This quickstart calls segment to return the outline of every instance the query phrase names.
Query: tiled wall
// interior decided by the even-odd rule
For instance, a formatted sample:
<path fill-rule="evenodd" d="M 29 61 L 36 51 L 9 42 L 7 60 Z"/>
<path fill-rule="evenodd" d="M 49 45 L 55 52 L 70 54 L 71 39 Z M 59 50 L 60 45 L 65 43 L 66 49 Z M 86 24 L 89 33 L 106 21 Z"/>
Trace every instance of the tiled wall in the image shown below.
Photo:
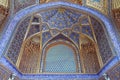
<path fill-rule="evenodd" d="M 57 8 L 53 9 L 50 9 L 47 11 L 38 13 L 36 14 L 41 14 L 42 16 L 42 20 L 43 20 L 42 24 L 43 23 L 47 22 L 45 23 L 51 24 L 53 21 L 53 25 L 50 26 L 53 26 L 48 28 L 50 28 L 54 30 L 55 27 L 55 29 L 57 28 L 59 30 L 63 30 L 67 28 L 65 27 L 67 26 L 68 29 L 70 27 L 69 31 L 70 30 L 72 29 L 70 28 L 75 26 L 70 26 L 70 24 L 73 25 L 78 22 L 79 17 L 83 15 L 82 13 L 75 12 L 74 14 L 73 10 L 64 8 Z M 24 37 L 29 23 L 30 23 L 30 17 L 27 18 L 20 23 L 21 24 L 16 27 L 18 27 L 16 32 L 14 32 L 14 36 L 7 53 L 7 56 L 15 65 L 18 58 L 18 56 L 20 52 L 20 50 L 23 40 Z M 112 53 L 107 39 L 105 33 L 104 29 L 103 31 L 103 26 L 98 22 L 99 21 L 91 17 L 91 20 L 95 33 L 98 44 L 98 45 L 101 55 L 104 65 L 112 56 Z M 80 34 L 76 33 L 78 31 L 74 31 L 74 28 L 73 30 L 74 32 L 71 32 L 69 36 L 68 37 L 73 40 L 76 44 L 79 44 L 79 35 Z M 49 31 L 44 31 L 42 35 L 43 37 L 42 36 L 43 43 L 47 42 L 50 38 L 55 36 L 52 36 L 50 30 Z M 30 28 L 29 35 L 33 34 L 37 32 L 39 32 L 39 26 L 30 26 L 33 28 Z M 81 31 L 85 34 L 87 34 L 91 36 L 92 38 L 92 34 L 89 34 L 93 32 L 91 31 L 89 26 L 84 26 L 83 31 Z M 83 19 L 83 23 L 81 24 L 87 23 L 89 22 Z M 60 25 L 59 23 L 58 25 L 56 20 L 62 24 Z M 60 26 L 63 25 L 67 25 L 62 27 L 60 27 Z M 65 24 L 65 21 L 67 21 L 67 24 Z M 44 27 L 48 27 L 49 26 L 47 25 Z M 88 33 L 84 32 L 87 31 Z M 61 20 L 62 18 L 63 20 L 63 21 Z M 54 24 L 55 22 L 56 24 L 56 25 Z M 36 19 L 35 21 L 37 21 Z M 47 30 L 47 28 L 45 29 Z M 70 16 L 72 17 L 69 17 Z"/>
<path fill-rule="evenodd" d="M 0 63 L 0 80 L 8 80 L 8 79 L 12 73 L 11 71 L 6 68 L 2 65 Z M 15 80 L 19 80 L 20 79 L 16 77 Z"/>
<path fill-rule="evenodd" d="M 113 54 L 111 50 L 107 37 L 105 34 L 105 32 L 103 28 L 105 26 L 103 26 L 98 22 L 97 21 L 97 20 L 91 17 L 92 23 L 95 33 L 95 34 L 97 41 L 100 53 L 102 60 L 104 64 L 108 62 L 107 61 L 113 56 Z"/>
<path fill-rule="evenodd" d="M 7 31 L 7 33 L 5 33 L 7 36 L 9 38 L 10 35 L 11 35 L 11 32 L 10 31 Z M 14 22 L 12 21 L 13 24 L 10 25 L 9 27 L 11 27 L 11 30 L 13 30 L 15 28 L 15 26 L 11 26 L 11 25 L 14 25 Z M 6 38 L 5 41 L 2 41 L 3 44 L 5 44 L 6 41 L 8 42 L 8 39 Z M 19 19 L 16 19 L 16 18 L 18 18 L 18 16 L 14 18 L 17 20 L 15 21 L 15 23 L 18 22 Z M 109 24 L 107 24 L 107 22 L 105 21 L 106 24 L 107 26 L 106 27 L 108 26 L 108 27 L 111 27 Z M 81 79 L 81 80 L 87 80 L 87 79 Z M 88 79 L 88 80 L 94 80 L 94 79 Z M 102 17 L 103 19 L 106 19 L 106 18 Z M 4 46 L 2 47 L 2 50 Z M 29 79 L 26 79 L 26 80 L 29 80 Z M 66 79 L 63 79 L 63 80 L 66 80 Z M 91 12 L 90 10 L 89 12 Z M 100 17 L 100 15 L 98 15 Z M 30 80 L 32 80 L 31 78 Z M 111 30 L 108 30 L 111 31 Z M 115 41 L 112 41 L 115 42 Z M 25 80 L 25 79 L 22 79 Z M 80 79 L 77 79 L 80 80 Z M 113 37 L 114 38 L 114 36 Z M 38 79 L 38 80 L 40 80 Z M 48 7 L 48 6 L 47 6 Z M 41 9 L 41 8 L 40 9 Z M 86 11 L 86 10 L 85 10 Z M 26 12 L 26 11 L 25 12 Z M 25 14 L 24 14 L 25 15 Z M 8 35 L 9 34 L 9 35 Z M 4 40 L 4 39 L 3 39 Z M 2 52 L 2 51 L 1 51 Z M 33 79 L 34 80 L 34 79 Z M 50 80 L 50 79 L 49 79 Z M 53 80 L 53 79 L 52 79 Z M 96 79 L 95 80 L 96 80 Z"/>
<path fill-rule="evenodd" d="M 22 9 L 35 4 L 36 2 L 36 0 L 14 0 L 14 11 L 15 13 Z"/>
<path fill-rule="evenodd" d="M 24 36 L 25 36 L 26 30 L 27 29 L 30 18 L 31 17 L 27 17 L 26 19 L 22 21 L 20 25 L 18 25 L 17 32 L 15 32 L 15 36 L 14 34 L 11 44 L 10 42 L 10 46 L 7 52 L 7 54 L 6 54 L 9 59 L 15 64 L 17 60 L 20 50 Z"/>
<path fill-rule="evenodd" d="M 110 79 L 111 80 L 120 80 L 120 62 L 117 64 L 105 73 L 109 74 L 108 75 Z M 104 80 L 103 76 L 101 77 L 100 78 L 99 80 Z"/>

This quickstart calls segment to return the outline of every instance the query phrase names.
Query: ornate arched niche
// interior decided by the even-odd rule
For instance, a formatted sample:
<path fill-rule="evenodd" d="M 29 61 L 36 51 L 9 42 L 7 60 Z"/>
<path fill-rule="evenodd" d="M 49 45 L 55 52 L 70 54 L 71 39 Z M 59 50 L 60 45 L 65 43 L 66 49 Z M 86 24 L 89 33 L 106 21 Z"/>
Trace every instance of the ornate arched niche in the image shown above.
<path fill-rule="evenodd" d="M 22 46 L 21 51 L 20 51 L 22 55 L 21 54 L 21 58 L 19 66 L 20 71 L 24 73 L 39 73 L 40 61 L 40 54 L 41 56 L 40 51 L 40 43 L 41 45 L 40 40 L 40 36 L 36 35 L 35 35 L 31 37 L 24 42 Z"/>
<path fill-rule="evenodd" d="M 97 73 L 100 68 L 99 59 L 99 57 L 97 55 L 98 51 L 97 53 L 96 43 L 90 39 L 90 38 L 85 35 L 81 35 L 81 40 L 80 49 L 80 53 L 82 66 L 83 68 L 82 69 L 83 73 Z"/>
<path fill-rule="evenodd" d="M 81 73 L 97 73 L 101 67 L 102 68 L 113 56 L 113 54 L 110 47 L 107 36 L 106 35 L 104 25 L 95 18 L 95 17 L 83 12 L 84 11 L 79 11 L 75 9 L 67 7 L 56 7 L 54 8 L 50 8 L 45 10 L 41 10 L 23 19 L 18 25 L 14 35 L 7 51 L 6 56 L 14 65 L 16 65 L 19 70 L 24 73 L 40 73 L 51 72 L 44 69 L 46 68 L 44 60 L 48 59 L 45 56 L 49 50 L 55 48 L 55 47 L 50 48 L 46 49 L 47 51 L 45 55 L 44 51 L 45 47 L 51 42 L 55 42 L 53 44 L 57 43 L 58 41 L 62 39 L 61 43 L 64 43 L 68 44 L 63 46 L 66 47 L 71 50 L 75 50 L 76 52 L 76 56 L 74 56 L 78 59 L 72 58 L 75 59 L 75 63 L 77 64 L 77 70 L 72 72 Z M 68 46 L 69 44 L 69 46 L 73 45 L 77 48 L 74 49 Z M 58 45 L 54 45 L 57 46 L 58 48 Z M 70 42 L 68 43 L 65 42 Z"/>

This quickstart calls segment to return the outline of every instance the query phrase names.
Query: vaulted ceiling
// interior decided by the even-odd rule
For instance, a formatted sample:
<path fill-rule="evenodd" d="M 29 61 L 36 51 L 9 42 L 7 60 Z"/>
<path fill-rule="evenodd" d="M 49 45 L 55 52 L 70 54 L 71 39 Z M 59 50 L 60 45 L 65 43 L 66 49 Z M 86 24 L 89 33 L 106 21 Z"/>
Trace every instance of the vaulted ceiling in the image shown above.
<path fill-rule="evenodd" d="M 40 55 L 42 55 L 44 50 L 49 45 L 54 46 L 54 44 L 52 45 L 51 44 L 55 42 L 60 42 L 61 41 L 68 44 L 72 44 L 73 48 L 74 46 L 77 52 L 79 48 L 93 44 L 97 44 L 95 43 L 98 42 L 99 50 L 100 50 L 103 62 L 101 65 L 105 64 L 112 55 L 111 50 L 107 41 L 103 28 L 104 26 L 93 16 L 92 16 L 88 13 L 86 13 L 80 10 L 79 12 L 79 10 L 68 7 L 62 6 L 56 6 L 58 7 L 47 8 L 43 10 L 38 11 L 30 15 L 26 18 L 21 21 L 20 21 L 19 25 L 18 25 L 11 42 L 7 54 L 6 52 L 6 57 L 21 70 L 21 71 L 26 73 L 26 71 L 24 69 L 30 69 L 32 64 L 30 63 L 29 68 L 26 66 L 24 66 L 24 64 L 28 64 L 28 62 L 25 62 L 28 57 L 30 62 L 32 59 L 34 58 L 29 58 L 31 56 L 28 55 L 33 53 L 33 51 L 38 51 L 35 53 L 41 53 L 39 55 L 39 56 L 36 54 L 36 56 L 34 56 L 37 61 L 33 62 L 38 66 L 37 70 L 41 68 L 42 64 L 38 65 L 39 61 L 37 59 L 41 60 L 43 58 L 39 58 Z M 86 47 L 92 50 L 96 50 L 94 48 Z M 109 52 L 109 55 L 106 56 L 106 52 L 108 54 Z M 94 27 L 94 32 L 93 30 Z"/>
<path fill-rule="evenodd" d="M 55 7 L 48 8 L 44 7 L 46 8 L 37 12 L 34 12 L 30 14 L 27 12 L 28 15 L 26 17 L 22 17 L 21 21 L 16 25 L 16 30 L 14 33 L 10 42 L 8 50 L 6 52 L 5 57 L 13 64 L 23 72 L 27 72 L 23 69 L 28 69 L 31 71 L 28 71 L 29 73 L 34 73 L 34 70 L 32 72 L 32 68 L 34 69 L 34 65 L 30 62 L 36 60 L 34 63 L 37 65 L 37 69 L 44 69 L 43 64 L 40 64 L 40 59 L 42 63 L 42 58 L 39 57 L 40 56 L 42 55 L 42 50 L 43 50 L 54 42 L 58 42 L 62 40 L 66 43 L 71 44 L 76 50 L 81 49 L 79 50 L 83 49 L 80 47 L 83 47 L 84 52 L 91 51 L 89 52 L 96 50 L 96 53 L 101 53 L 96 55 L 101 57 L 98 62 L 95 63 L 95 64 L 99 62 L 101 66 L 97 66 L 98 69 L 91 72 L 98 72 L 99 68 L 99 67 L 103 67 L 106 63 L 108 63 L 110 59 L 114 56 L 112 53 L 111 48 L 109 45 L 104 28 L 105 27 L 100 20 L 91 14 L 88 13 L 80 10 L 73 9 L 69 7 L 61 6 L 58 7 L 54 8 Z M 12 7 L 11 11 L 12 17 L 27 7 L 36 6 L 38 3 L 40 7 L 46 4 L 52 5 L 50 4 L 53 3 L 53 4 L 58 1 L 63 1 L 67 3 L 72 3 L 76 5 L 77 6 L 82 6 L 94 9 L 95 10 L 108 17 L 111 17 L 109 16 L 111 9 L 111 8 L 115 9 L 120 7 L 118 2 L 120 1 L 118 0 L 114 0 L 115 2 L 111 5 L 114 5 L 114 7 L 107 3 L 108 0 L 86 0 L 86 3 L 85 0 L 39 0 L 12 0 L 15 2 L 8 7 L 8 2 L 4 2 L 9 0 L 1 0 L 0 5 L 4 7 L 2 9 L 0 6 L 0 8 L 3 12 L 1 13 L 6 15 L 3 16 L 7 16 L 6 13 L 6 9 L 8 13 L 8 8 L 11 7 Z M 78 73 L 92 73 L 88 71 L 87 70 L 88 64 L 85 64 L 86 61 L 81 63 L 85 66 L 86 66 L 86 71 L 81 71 Z M 79 55 L 85 57 L 82 61 L 86 60 L 90 61 L 88 56 L 85 56 L 84 53 Z M 6 19 L 6 17 L 4 18 L 1 14 L 0 16 L 0 22 L 4 20 L 2 19 Z M 34 56 L 31 54 L 35 51 L 38 53 L 40 53 L 38 57 L 38 54 Z M 91 47 L 91 43 L 98 47 L 95 48 L 92 44 L 92 49 Z M 97 58 L 95 54 L 95 58 L 92 58 L 96 61 L 98 61 L 94 59 Z M 39 72 L 35 71 L 35 73 L 40 73 L 42 72 Z M 94 65 L 91 63 L 90 66 Z M 26 61 L 28 59 L 29 63 Z M 24 54 L 24 53 L 28 53 L 29 54 Z M 33 57 L 34 58 L 29 58 L 29 57 Z M 24 66 L 19 66 L 19 65 L 23 65 Z M 95 61 L 91 61 L 92 62 L 94 62 Z M 81 66 L 80 69 L 82 69 Z M 1 24 L 0 27 L 1 29 Z M 28 64 L 30 65 L 25 65 Z"/>

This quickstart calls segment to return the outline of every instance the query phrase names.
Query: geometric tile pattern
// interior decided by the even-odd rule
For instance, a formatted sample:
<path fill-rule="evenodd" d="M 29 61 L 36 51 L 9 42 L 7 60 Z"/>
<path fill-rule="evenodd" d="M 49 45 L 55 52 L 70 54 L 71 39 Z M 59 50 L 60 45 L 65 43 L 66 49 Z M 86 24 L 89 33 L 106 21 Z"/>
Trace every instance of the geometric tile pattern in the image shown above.
<path fill-rule="evenodd" d="M 81 24 L 89 24 L 89 21 L 87 17 L 85 17 L 81 20 Z"/>
<path fill-rule="evenodd" d="M 79 43 L 80 31 L 82 31 L 82 33 L 87 35 L 93 39 L 92 31 L 91 30 L 90 26 L 82 26 L 82 25 L 86 25 L 84 24 L 90 25 L 89 22 L 87 15 L 85 18 L 85 14 L 83 17 L 83 13 L 77 12 L 71 9 L 61 8 L 54 8 L 56 9 L 51 9 L 39 12 L 35 14 L 33 18 L 31 17 L 32 24 L 29 25 L 30 28 L 29 29 L 27 36 L 27 38 L 36 33 L 42 31 L 42 46 L 48 41 L 54 37 L 59 34 L 63 34 L 64 35 L 68 38 L 72 40 L 78 47 L 79 45 Z M 12 53 L 11 55 L 12 57 L 13 55 L 14 54 L 19 54 L 20 47 L 20 46 L 19 47 L 18 45 L 19 49 L 15 49 L 18 51 Z M 18 43 L 17 43 L 17 39 L 16 38 L 16 42 L 12 41 L 15 43 L 14 46 L 18 46 L 16 45 L 18 44 L 21 45 Z M 14 59 L 12 60 L 15 60 L 14 63 L 16 63 L 17 57 L 19 55 L 16 55 L 16 59 Z M 24 31 L 24 34 L 20 32 L 21 30 L 19 29 L 19 31 L 18 31 L 19 33 L 24 35 L 25 33 Z M 82 27 L 82 30 L 80 30 L 81 28 L 80 29 L 81 25 Z M 19 40 L 19 34 L 17 34 Z M 80 20 L 78 19 L 81 19 L 81 22 L 79 22 Z M 26 22 L 26 23 L 30 23 L 28 22 L 30 21 Z M 21 43 L 22 45 L 22 41 L 20 41 Z M 10 56 L 10 54 L 9 52 L 9 58 Z M 26 30 L 25 28 L 24 30 Z M 11 57 L 11 59 L 13 58 Z"/>
<path fill-rule="evenodd" d="M 66 36 L 69 36 L 70 35 L 72 31 L 69 29 L 65 29 L 61 32 Z"/>
<path fill-rule="evenodd" d="M 21 22 L 21 24 L 17 26 L 18 28 L 14 36 L 13 37 L 12 41 L 6 55 L 7 55 L 8 58 L 15 64 L 17 60 L 20 50 L 24 37 L 29 23 L 30 17 L 27 17 L 26 19 Z"/>
<path fill-rule="evenodd" d="M 60 32 L 60 31 L 56 29 L 52 29 L 50 30 L 52 35 L 55 36 L 61 33 Z"/>
<path fill-rule="evenodd" d="M 73 26 L 73 31 L 79 33 L 80 31 L 80 25 L 77 24 Z"/>
<path fill-rule="evenodd" d="M 90 26 L 83 26 L 82 29 L 82 33 L 86 34 L 87 35 L 92 38 L 93 38 L 92 30 L 91 30 Z"/>
<path fill-rule="evenodd" d="M 6 78 L 4 77 L 7 72 L 8 71 L 4 71 L 0 66 L 0 80 L 4 80 Z"/>
<path fill-rule="evenodd" d="M 109 25 L 108 23 L 108 27 L 106 26 L 107 29 L 109 29 L 109 27 L 111 28 L 112 26 Z M 102 20 L 104 19 L 107 19 L 104 16 Z M 107 25 L 107 21 L 105 21 L 105 24 Z M 101 15 L 98 15 L 99 18 Z M 112 30 L 108 30 L 112 32 Z M 91 12 L 91 11 L 88 11 L 88 12 Z M 15 20 L 17 17 L 15 17 Z M 14 26 L 13 27 L 11 26 L 14 29 Z M 88 80 L 88 79 L 85 79 L 85 80 Z M 95 15 L 97 15 L 96 13 Z M 108 20 L 108 22 L 110 21 Z M 115 42 L 114 40 L 113 42 Z M 7 32 L 10 33 L 10 32 Z M 113 33 L 115 33 L 113 32 Z M 9 35 L 8 36 L 9 37 Z M 86 11 L 86 10 L 85 10 Z M 94 12 L 94 11 L 93 11 Z M 13 21 L 14 22 L 14 21 Z M 14 25 L 14 24 L 13 24 Z M 10 27 L 10 26 L 9 26 Z M 11 29 L 12 30 L 12 29 Z M 114 37 L 113 37 L 114 38 Z M 7 40 L 6 40 L 7 41 Z M 4 41 L 3 42 L 4 42 Z M 27 79 L 28 80 L 28 79 Z M 53 79 L 52 79 L 53 80 Z M 82 79 L 83 80 L 83 79 Z M 93 80 L 93 79 L 92 80 Z"/>
<path fill-rule="evenodd" d="M 52 29 L 50 30 L 51 31 L 47 30 L 43 32 L 42 33 L 42 44 L 44 45 L 45 42 L 50 40 L 52 38 L 60 34 L 62 34 L 68 38 L 69 39 L 70 39 L 78 45 L 79 45 L 79 33 L 74 32 L 73 30 L 72 33 L 70 29 L 65 29 L 61 32 L 57 29 Z M 61 37 L 61 39 L 62 39 L 62 38 Z"/>
<path fill-rule="evenodd" d="M 111 80 L 119 80 L 120 78 L 120 64 L 118 65 L 116 65 L 118 66 L 112 69 L 112 70 L 108 72 L 108 76 L 109 75 Z"/>
<path fill-rule="evenodd" d="M 11 72 L 9 71 L 7 70 L 9 69 L 4 68 L 1 64 L 0 66 L 0 80 L 8 80 L 9 77 Z"/>
<path fill-rule="evenodd" d="M 49 31 L 49 27 L 48 24 L 44 23 L 42 23 L 42 27 L 41 25 L 42 29 L 43 33 L 45 31 Z"/>
<path fill-rule="evenodd" d="M 85 26 L 81 28 L 83 29 L 81 30 L 80 29 L 81 26 L 79 25 L 87 25 L 85 24 L 90 25 L 89 22 L 88 17 L 84 15 L 83 17 L 83 13 L 77 12 L 74 11 L 74 10 L 63 8 L 62 7 L 60 8 L 51 9 L 39 12 L 35 14 L 33 19 L 32 20 L 32 24 L 29 30 L 27 37 L 28 37 L 40 31 L 39 29 L 42 29 L 42 40 L 43 40 L 42 43 L 44 46 L 44 43 L 50 39 L 52 38 L 50 37 L 54 37 L 59 34 L 63 34 L 64 35 L 70 39 L 78 45 L 79 45 L 79 35 L 80 31 L 81 31 L 83 32 L 82 33 L 87 35 L 93 39 L 91 28 L 90 26 Z M 49 38 L 44 38 L 48 36 L 49 36 Z M 38 16 L 39 14 L 39 18 Z M 41 22 L 40 20 L 41 18 Z M 39 26 L 40 24 L 40 28 Z"/>
<path fill-rule="evenodd" d="M 43 22 L 40 23 L 44 23 L 42 24 L 42 28 L 41 29 L 42 29 L 42 45 L 44 45 L 48 41 L 53 38 L 53 35 L 55 35 L 56 33 L 59 33 L 55 31 L 58 30 L 61 34 L 65 34 L 68 38 L 71 39 L 72 41 L 79 45 L 79 37 L 81 36 L 79 35 L 79 29 L 81 31 L 80 28 L 82 26 L 82 33 L 87 34 L 88 36 L 92 36 L 92 31 L 91 31 L 91 28 L 89 26 L 82 26 L 82 25 L 87 24 L 89 23 L 88 19 L 86 18 L 82 20 L 82 23 L 81 23 L 82 25 L 79 26 L 78 25 L 74 27 L 75 24 L 77 24 L 80 18 L 83 14 L 82 13 L 74 12 L 74 10 L 65 9 L 65 8 L 55 8 L 55 9 L 49 9 L 48 11 L 47 10 L 43 12 L 40 12 L 36 14 L 40 14 Z M 100 36 L 103 36 L 103 37 L 101 37 L 101 39 L 99 39 L 99 37 L 97 37 L 97 40 L 100 40 L 98 42 L 100 41 L 101 42 L 102 41 L 102 43 L 99 43 L 100 52 L 101 52 L 102 59 L 105 64 L 108 59 L 111 57 L 111 51 L 109 51 L 109 49 L 106 49 L 106 47 L 109 48 L 109 45 L 107 45 L 106 44 L 104 45 L 104 43 L 106 43 L 107 39 L 106 39 L 106 36 L 103 36 L 104 35 L 106 34 L 103 32 L 103 34 L 100 34 L 101 31 L 102 31 L 102 28 L 101 28 L 102 26 L 100 26 L 99 22 L 98 22 L 94 20 L 94 23 L 98 23 L 101 29 L 99 29 L 99 31 L 96 31 L 98 28 L 96 28 L 96 25 L 94 26 L 96 32 L 95 32 L 95 35 L 99 35 L 100 34 Z M 23 36 L 22 39 L 21 38 L 20 39 L 16 39 L 17 41 L 14 42 L 13 43 L 15 43 L 14 47 L 16 48 L 14 49 L 14 52 L 16 52 L 16 53 L 12 53 L 11 55 L 10 54 L 11 52 L 9 53 L 10 56 L 9 57 L 11 59 L 11 61 L 13 61 L 14 65 L 16 63 L 17 57 L 18 57 L 19 51 L 21 46 L 18 46 L 20 48 L 16 49 L 17 47 L 15 47 L 16 46 L 16 44 L 18 45 L 19 43 L 17 43 L 21 39 L 21 42 L 20 45 L 22 44 L 22 39 L 23 39 Z M 32 25 L 30 25 L 31 27 L 30 27 L 30 31 L 29 30 L 28 37 L 33 34 L 37 33 L 37 32 L 41 31 L 40 29 L 41 25 L 39 24 L 38 25 L 33 25 L 33 23 L 32 23 Z M 35 18 L 33 19 L 33 22 L 36 22 L 39 23 L 39 18 Z M 21 34 L 24 34 L 20 32 L 21 30 L 20 28 L 19 31 L 16 31 L 19 32 L 19 35 L 18 34 L 15 35 L 21 36 Z M 101 39 L 104 39 L 105 38 L 106 40 L 102 41 Z M 12 56 L 16 56 L 14 57 L 15 59 L 12 59 L 13 58 Z M 23 30 L 26 30 L 27 28 Z M 18 50 L 18 51 L 15 51 L 15 50 Z M 109 53 L 110 55 L 107 55 Z M 26 27 L 29 25 L 27 24 L 27 26 Z M 15 60 L 14 62 L 13 60 Z M 93 22 L 93 21 L 90 21 Z M 97 27 L 99 27 L 97 26 Z M 22 30 L 24 32 L 24 31 Z M 53 30 L 51 31 L 51 30 Z M 68 31 L 68 30 L 70 30 Z M 63 32 L 63 31 L 65 31 Z M 101 49 L 103 49 L 101 50 Z M 28 21 L 29 22 L 29 21 Z M 27 22 L 26 22 L 27 23 Z M 24 25 L 25 26 L 25 25 Z M 18 27 L 19 28 L 19 27 Z M 22 28 L 23 28 L 23 27 Z M 73 29 L 73 30 L 72 29 Z M 25 31 L 26 32 L 26 31 Z M 24 33 L 25 34 L 25 33 Z M 18 38 L 19 38 L 19 37 Z M 16 42 L 16 43 L 15 43 Z"/>
<path fill-rule="evenodd" d="M 78 20 L 78 18 L 83 14 L 77 13 L 79 12 L 74 12 L 74 11 L 63 8 L 56 8 L 56 9 L 44 11 L 45 12 L 40 12 L 41 17 L 42 15 L 43 22 L 47 22 L 48 23 L 50 28 L 52 29 L 56 28 L 57 29 L 62 30 L 66 28 L 71 28 L 73 24 L 75 24 Z"/>
<path fill-rule="evenodd" d="M 43 32 L 42 35 L 42 45 L 44 45 L 48 40 L 52 38 L 52 36 L 50 32 L 51 31 L 46 31 L 48 32 Z"/>
<path fill-rule="evenodd" d="M 74 57 L 74 53 L 68 46 L 62 45 L 57 45 L 55 46 L 51 48 L 50 48 L 46 54 L 46 60 L 45 58 L 46 63 L 45 61 L 46 65 L 45 68 L 45 72 L 50 72 L 63 73 L 63 72 L 66 73 L 64 72 L 71 73 L 76 72 L 76 62 L 75 64 L 76 60 L 74 59 L 75 55 Z"/>
<path fill-rule="evenodd" d="M 42 29 L 42 41 L 43 39 L 42 43 L 44 46 L 44 43 L 50 39 L 52 38 L 50 37 L 54 37 L 59 34 L 63 34 L 67 37 L 72 40 L 78 45 L 79 45 L 79 38 L 80 26 L 77 24 L 78 25 L 73 25 L 75 24 L 79 22 L 78 19 L 79 21 L 79 19 L 83 14 L 76 12 L 73 10 L 68 9 L 64 8 L 60 7 L 62 8 L 49 9 L 49 10 L 42 11 L 37 13 L 37 15 L 40 15 L 42 23 L 39 22 L 41 21 L 38 21 L 38 18 L 34 17 L 32 22 L 34 23 L 35 22 L 39 23 L 43 25 L 41 25 Z M 80 24 L 84 23 L 82 24 L 88 24 L 88 20 L 86 16 L 83 20 L 82 18 L 82 23 Z M 30 31 L 30 34 L 34 34 L 32 33 L 33 31 L 35 29 L 31 29 L 32 31 Z M 89 31 L 89 34 L 91 34 L 93 33 Z M 89 36 L 88 33 L 87 35 Z M 73 32 L 72 30 L 73 28 Z"/>
<path fill-rule="evenodd" d="M 79 34 L 74 32 L 71 32 L 70 37 L 75 43 L 79 45 Z"/>
<path fill-rule="evenodd" d="M 15 13 L 24 8 L 34 4 L 36 3 L 36 0 L 14 0 L 14 11 Z"/>
<path fill-rule="evenodd" d="M 31 25 L 31 26 L 28 33 L 27 37 L 28 37 L 40 31 L 40 29 L 39 25 Z"/>
<path fill-rule="evenodd" d="M 120 62 L 111 68 L 106 72 L 110 79 L 111 80 L 120 80 Z M 99 80 L 104 80 L 104 77 L 102 75 Z"/>
<path fill-rule="evenodd" d="M 102 58 L 103 63 L 105 64 L 113 55 L 109 44 L 107 38 L 105 34 L 105 32 L 102 25 L 98 22 L 96 21 L 97 20 L 91 17 L 92 23 L 94 30 L 97 41 L 100 53 L 100 54 Z"/>

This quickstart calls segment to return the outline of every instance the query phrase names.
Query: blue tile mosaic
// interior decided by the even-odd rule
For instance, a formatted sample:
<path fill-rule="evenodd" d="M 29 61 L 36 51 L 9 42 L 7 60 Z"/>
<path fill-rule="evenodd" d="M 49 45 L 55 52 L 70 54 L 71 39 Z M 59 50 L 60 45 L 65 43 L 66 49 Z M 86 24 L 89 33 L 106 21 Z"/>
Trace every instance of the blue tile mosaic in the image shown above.
<path fill-rule="evenodd" d="M 71 33 L 71 30 L 67 29 L 63 30 L 62 33 L 68 37 Z"/>
<path fill-rule="evenodd" d="M 49 31 L 49 27 L 46 23 L 42 23 L 42 31 Z"/>
<path fill-rule="evenodd" d="M 26 19 L 22 21 L 20 25 L 16 26 L 18 27 L 16 31 L 14 37 L 13 35 L 13 39 L 11 43 L 10 42 L 10 46 L 6 54 L 6 55 L 15 65 L 16 62 L 21 48 L 24 37 L 28 26 L 28 23 L 30 19 L 30 17 L 27 17 Z"/>
<path fill-rule="evenodd" d="M 103 26 L 99 23 L 95 20 L 97 19 L 95 19 L 92 17 L 91 16 L 92 23 L 94 30 L 95 35 L 97 40 L 98 45 L 101 57 L 104 64 L 107 63 L 107 62 L 113 55 L 112 51 L 110 47 L 110 45 L 108 41 L 107 36 L 105 33 L 105 30 L 102 28 L 105 26 Z"/>
<path fill-rule="evenodd" d="M 79 44 L 79 34 L 74 32 L 73 31 L 70 35 L 70 37 L 78 46 Z"/>
<path fill-rule="evenodd" d="M 80 31 L 80 25 L 76 24 L 78 25 L 74 25 L 73 27 L 73 31 L 79 33 Z"/>
<path fill-rule="evenodd" d="M 62 30 L 66 28 L 70 28 L 71 26 L 71 25 L 75 24 L 78 20 L 78 19 L 82 14 L 75 12 L 71 10 L 68 10 L 64 8 L 55 8 L 57 9 L 49 10 L 48 10 L 44 12 L 40 12 L 41 15 L 44 22 L 48 22 L 48 23 L 50 26 L 50 28 L 56 28 L 60 30 Z"/>
<path fill-rule="evenodd" d="M 118 57 L 117 56 L 113 57 L 102 69 L 98 72 L 99 77 L 100 77 L 110 69 L 120 62 Z"/>
<path fill-rule="evenodd" d="M 82 29 L 82 33 L 86 34 L 87 35 L 93 39 L 94 39 L 93 36 L 92 31 L 90 27 L 91 26 L 83 26 Z"/>
<path fill-rule="evenodd" d="M 40 29 L 39 25 L 31 25 L 31 26 L 27 35 L 27 38 L 34 34 L 39 32 L 40 30 Z"/>
<path fill-rule="evenodd" d="M 87 12 L 97 17 L 103 22 L 104 22 L 106 28 L 111 41 L 113 43 L 113 47 L 116 52 L 116 53 L 120 55 L 120 44 L 116 36 L 118 35 L 115 33 L 114 25 L 113 27 L 113 25 L 108 18 L 107 18 L 100 13 L 92 9 L 86 7 L 73 4 L 65 2 L 57 2 L 55 3 L 51 3 L 45 4 L 40 6 L 40 5 L 30 7 L 23 10 L 17 13 L 15 16 L 10 22 L 7 29 L 4 33 L 5 34 L 1 36 L 3 37 L 0 39 L 0 55 L 2 55 L 5 50 L 7 45 L 8 45 L 10 39 L 17 25 L 17 24 L 21 19 L 22 18 L 26 16 L 27 15 L 29 14 L 27 13 L 33 13 L 39 11 L 37 10 L 42 10 L 46 8 L 58 6 L 60 6 L 60 5 L 74 8 L 78 10 L 82 10 L 83 12 Z M 99 77 L 96 75 L 89 75 L 85 74 L 87 75 L 78 75 L 77 78 L 83 77 L 81 78 L 85 77 L 89 78 L 93 78 L 94 79 Z M 32 78 L 32 79 L 39 76 L 34 75 L 25 75 L 21 77 L 24 78 L 28 79 L 27 78 L 29 79 Z M 5 61 L 4 62 L 1 62 L 6 66 L 9 66 L 7 65 L 5 65 L 6 64 L 8 63 Z M 73 75 L 69 75 L 73 77 L 75 75 L 71 74 Z M 63 75 L 66 77 L 68 77 L 68 75 Z M 17 72 L 17 70 L 16 70 L 12 72 Z M 42 76 L 42 77 L 45 75 L 41 75 L 38 77 Z M 10 69 L 12 68 L 9 69 L 13 70 L 11 69 L 16 69 L 14 68 Z M 11 67 L 11 66 L 10 64 L 9 67 Z M 2 59 L 0 60 L 2 61 Z M 59 77 L 61 77 L 60 75 Z"/>
<path fill-rule="evenodd" d="M 50 30 L 52 35 L 55 36 L 61 33 L 60 32 L 60 31 L 56 29 L 51 29 L 53 30 Z"/>
<path fill-rule="evenodd" d="M 89 24 L 89 22 L 88 18 L 84 18 L 81 20 L 81 24 Z"/>
<path fill-rule="evenodd" d="M 48 31 L 43 33 L 42 34 L 42 44 L 44 45 L 48 40 L 52 38 L 52 36 L 50 32 Z"/>

